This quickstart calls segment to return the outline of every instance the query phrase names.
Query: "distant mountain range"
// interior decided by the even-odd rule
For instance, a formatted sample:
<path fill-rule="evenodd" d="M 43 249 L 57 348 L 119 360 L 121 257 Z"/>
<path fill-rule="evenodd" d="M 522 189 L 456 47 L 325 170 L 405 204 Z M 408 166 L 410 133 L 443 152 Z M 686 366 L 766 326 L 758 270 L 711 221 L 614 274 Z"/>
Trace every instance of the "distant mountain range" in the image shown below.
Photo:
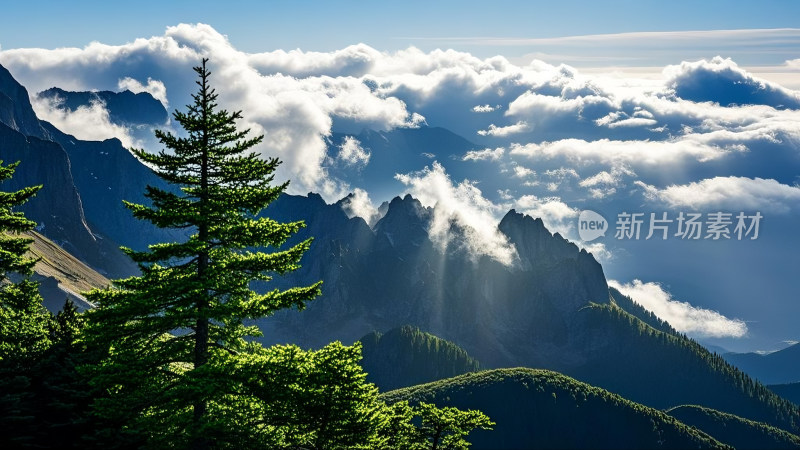
<path fill-rule="evenodd" d="M 765 384 L 782 384 L 800 382 L 800 344 L 795 344 L 781 350 L 765 354 L 757 353 L 727 353 L 722 355 L 727 361 L 741 369 L 749 375 Z"/>
<path fill-rule="evenodd" d="M 81 92 L 67 91 L 54 87 L 38 93 L 37 97 L 49 100 L 61 109 L 72 112 L 81 107 L 86 107 L 95 102 L 101 102 L 109 113 L 109 119 L 116 124 L 125 125 L 164 125 L 168 120 L 168 114 L 162 103 L 154 98 L 147 92 L 134 93 L 128 90 L 120 92 L 105 91 Z"/>
<path fill-rule="evenodd" d="M 334 340 L 365 343 L 365 367 L 371 367 L 375 381 L 386 389 L 481 368 L 530 367 L 557 371 L 656 409 L 695 404 L 768 424 L 796 433 L 800 432 L 799 409 L 683 335 L 630 299 L 608 288 L 602 267 L 591 254 L 546 229 L 542 220 L 510 210 L 496 227 L 519 257 L 510 265 L 469 252 L 470 229 L 451 221 L 446 243 L 430 232 L 436 212 L 411 196 L 397 197 L 383 207 L 381 216 L 371 225 L 359 217 L 348 217 L 340 203 L 328 204 L 317 194 L 302 196 L 283 195 L 263 213 L 278 221 L 305 220 L 308 226 L 293 239 L 316 238 L 299 271 L 260 288 L 284 287 L 323 279 L 323 295 L 301 312 L 286 310 L 259 322 L 266 344 L 290 342 L 314 348 Z M 39 232 L 110 279 L 136 273 L 136 267 L 116 248 L 120 245 L 142 249 L 146 244 L 181 238 L 181 233 L 157 229 L 133 218 L 121 203 L 123 199 L 142 203 L 146 184 L 169 188 L 116 141 L 82 142 L 35 118 L 25 90 L 0 66 L 0 160 L 22 160 L 11 188 L 43 183 L 45 187 L 24 212 L 39 223 Z M 491 391 L 499 403 L 510 404 L 523 389 L 547 393 L 533 402 L 537 405 L 556 394 L 576 415 L 572 420 L 598 420 L 607 409 L 609 418 L 651 421 L 657 425 L 631 442 L 652 446 L 667 435 L 671 444 L 713 447 L 719 444 L 702 433 L 692 431 L 649 409 L 641 416 L 642 407 L 550 372 L 492 372 L 479 372 L 512 388 Z M 374 135 L 373 153 L 379 142 L 421 154 L 436 143 L 449 142 L 463 146 L 465 141 L 447 130 L 422 128 Z M 592 408 L 575 412 L 576 398 L 592 398 Z M 393 366 L 407 381 L 386 375 Z M 611 435 L 604 443 L 617 443 Z M 124 108 L 116 113 L 126 117 Z"/>

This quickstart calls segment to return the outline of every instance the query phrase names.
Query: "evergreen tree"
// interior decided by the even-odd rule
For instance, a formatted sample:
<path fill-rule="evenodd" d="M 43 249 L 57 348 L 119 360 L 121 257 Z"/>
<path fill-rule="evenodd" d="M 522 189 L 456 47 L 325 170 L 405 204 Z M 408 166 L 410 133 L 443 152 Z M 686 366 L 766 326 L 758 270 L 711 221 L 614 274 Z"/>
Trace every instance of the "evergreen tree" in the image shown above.
<path fill-rule="evenodd" d="M 107 355 L 99 365 L 87 368 L 94 384 L 109 394 L 96 402 L 97 414 L 120 425 L 114 437 L 119 440 L 143 438 L 150 447 L 197 448 L 266 445 L 270 426 L 241 429 L 251 416 L 267 407 L 241 383 L 232 383 L 228 373 L 234 366 L 240 380 L 260 377 L 256 346 L 247 343 L 246 338 L 259 335 L 256 326 L 246 326 L 244 321 L 264 317 L 284 308 L 300 308 L 319 293 L 319 284 L 258 294 L 250 289 L 251 281 L 269 281 L 272 276 L 295 270 L 311 240 L 281 250 L 285 241 L 305 225 L 301 222 L 281 223 L 257 215 L 284 191 L 288 183 L 272 186 L 274 172 L 279 163 L 276 158 L 262 159 L 252 149 L 264 137 L 247 138 L 249 130 L 238 131 L 235 124 L 242 114 L 218 109 L 216 92 L 210 87 L 205 58 L 197 71 L 199 88 L 186 112 L 174 112 L 174 119 L 187 133 L 182 137 L 159 131 L 155 135 L 167 149 L 156 154 L 134 149 L 136 156 L 180 190 L 167 191 L 148 186 L 146 195 L 152 206 L 125 203 L 137 218 L 147 220 L 162 228 L 190 229 L 193 233 L 186 241 L 151 245 L 147 251 L 124 250 L 140 266 L 141 276 L 116 281 L 112 288 L 93 291 L 87 295 L 98 307 L 89 313 L 88 339 L 107 345 Z M 271 246 L 273 253 L 250 250 Z"/>
<path fill-rule="evenodd" d="M 253 421 L 249 426 L 256 427 L 263 424 L 273 428 L 273 434 L 281 438 L 270 444 L 269 448 L 338 449 L 379 449 L 381 438 L 378 433 L 384 426 L 383 404 L 378 400 L 378 392 L 375 386 L 365 381 L 366 375 L 358 363 L 361 358 L 359 344 L 348 347 L 338 342 L 334 342 L 317 351 L 305 351 L 294 345 L 275 346 L 253 353 L 254 363 L 259 366 L 260 376 L 251 380 L 243 379 L 242 383 L 266 406 L 260 410 L 253 410 L 251 414 Z M 239 374 L 234 366 L 229 371 L 234 383 Z"/>
<path fill-rule="evenodd" d="M 90 406 L 95 392 L 91 389 L 86 378 L 81 376 L 77 369 L 79 365 L 95 362 L 96 356 L 90 353 L 80 338 L 85 326 L 84 314 L 79 313 L 75 304 L 68 297 L 63 307 L 50 322 L 49 330 L 51 345 L 36 366 L 34 371 L 37 387 L 35 391 L 37 412 L 37 425 L 36 442 L 41 448 L 86 449 L 92 443 L 86 439 L 99 424 L 91 418 Z"/>
<path fill-rule="evenodd" d="M 28 279 L 37 260 L 26 255 L 32 240 L 19 234 L 33 229 L 35 222 L 26 219 L 22 213 L 12 210 L 33 197 L 42 186 L 34 186 L 11 192 L 0 191 L 0 442 L 16 447 L 30 445 L 33 439 L 35 423 L 35 409 L 33 405 L 32 369 L 49 346 L 48 327 L 50 316 L 42 304 L 37 284 Z M 19 163 L 5 165 L 0 160 L 0 182 L 10 179 Z M 15 282 L 8 278 L 13 274 L 22 279 Z"/>

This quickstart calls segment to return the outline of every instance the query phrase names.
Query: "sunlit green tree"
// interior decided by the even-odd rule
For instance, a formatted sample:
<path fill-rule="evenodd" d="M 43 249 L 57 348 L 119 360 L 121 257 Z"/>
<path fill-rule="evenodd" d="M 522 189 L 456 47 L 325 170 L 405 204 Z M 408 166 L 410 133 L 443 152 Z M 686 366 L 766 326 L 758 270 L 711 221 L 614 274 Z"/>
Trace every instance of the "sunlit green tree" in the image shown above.
<path fill-rule="evenodd" d="M 28 253 L 32 239 L 21 234 L 33 229 L 36 223 L 24 217 L 23 213 L 14 210 L 34 196 L 41 186 L 33 186 L 14 191 L 0 191 L 0 442 L 13 446 L 30 445 L 33 435 L 32 429 L 35 425 L 33 401 L 32 370 L 49 346 L 48 326 L 50 322 L 50 315 L 43 306 L 37 284 L 29 279 L 36 262 Z M 7 182 L 13 175 L 19 163 L 4 165 L 0 160 L 0 182 Z"/>
<path fill-rule="evenodd" d="M 116 281 L 110 289 L 92 291 L 88 296 L 98 307 L 89 314 L 88 338 L 94 343 L 104 343 L 109 350 L 101 363 L 86 370 L 95 384 L 109 394 L 96 402 L 98 415 L 121 424 L 120 438 L 142 435 L 150 447 L 197 448 L 267 445 L 269 427 L 242 429 L 251 416 L 267 408 L 242 382 L 232 383 L 229 370 L 235 366 L 238 381 L 260 377 L 257 350 L 246 338 L 259 335 L 258 328 L 244 324 L 248 320 L 262 318 L 284 308 L 301 308 L 319 293 L 321 283 L 260 294 L 250 289 L 251 281 L 265 281 L 298 268 L 301 257 L 309 247 L 310 239 L 284 249 L 283 244 L 305 224 L 301 222 L 281 223 L 259 215 L 260 211 L 282 194 L 288 183 L 273 185 L 273 174 L 280 162 L 275 158 L 264 159 L 252 150 L 264 136 L 248 137 L 249 130 L 239 131 L 235 123 L 242 114 L 219 109 L 216 94 L 209 84 L 210 75 L 206 59 L 196 69 L 199 89 L 185 112 L 174 112 L 174 119 L 185 131 L 185 137 L 159 131 L 155 134 L 166 149 L 156 154 L 134 149 L 135 154 L 177 190 L 164 190 L 148 186 L 146 194 L 152 205 L 127 204 L 134 216 L 164 228 L 190 230 L 191 236 L 183 241 L 151 245 L 147 251 L 124 250 L 141 268 L 141 276 Z"/>

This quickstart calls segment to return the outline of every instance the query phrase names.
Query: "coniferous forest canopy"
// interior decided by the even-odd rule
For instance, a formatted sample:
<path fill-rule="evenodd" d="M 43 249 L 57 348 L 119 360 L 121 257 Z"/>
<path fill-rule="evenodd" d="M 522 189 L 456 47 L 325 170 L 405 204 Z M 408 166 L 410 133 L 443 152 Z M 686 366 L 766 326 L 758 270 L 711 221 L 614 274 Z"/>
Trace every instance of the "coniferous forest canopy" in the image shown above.
<path fill-rule="evenodd" d="M 479 449 L 800 449 L 800 339 L 796 328 L 797 222 L 800 218 L 800 33 L 794 22 L 800 7 L 792 2 L 730 3 L 677 0 L 666 7 L 648 3 L 441 2 L 363 5 L 350 2 L 265 3 L 168 5 L 152 0 L 102 12 L 86 2 L 33 2 L 0 6 L 0 448 L 149 449 Z"/>

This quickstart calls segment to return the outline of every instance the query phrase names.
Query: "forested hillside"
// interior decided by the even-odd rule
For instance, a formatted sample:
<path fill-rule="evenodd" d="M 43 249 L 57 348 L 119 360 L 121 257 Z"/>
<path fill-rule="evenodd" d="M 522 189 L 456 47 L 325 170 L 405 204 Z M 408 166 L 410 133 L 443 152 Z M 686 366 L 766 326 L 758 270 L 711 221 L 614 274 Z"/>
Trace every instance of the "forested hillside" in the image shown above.
<path fill-rule="evenodd" d="M 669 409 L 665 412 L 686 424 L 700 429 L 723 442 L 732 446 L 739 450 L 752 449 L 795 449 L 800 448 L 800 437 L 785 431 L 760 422 L 756 422 L 733 415 L 711 409 L 693 405 L 685 405 Z"/>
<path fill-rule="evenodd" d="M 551 371 L 517 368 L 491 370 L 467 374 L 454 378 L 384 393 L 381 397 L 389 403 L 406 400 L 412 403 L 429 402 L 466 409 L 480 409 L 497 423 L 493 431 L 477 430 L 470 435 L 475 449 L 559 448 L 564 449 L 586 448 L 597 449 L 621 448 L 628 449 L 661 448 L 728 448 L 702 431 L 689 427 L 663 412 L 630 401 L 604 390 Z"/>
<path fill-rule="evenodd" d="M 383 333 L 373 332 L 361 338 L 363 357 L 362 366 L 368 375 L 367 380 L 375 384 L 381 391 L 385 391 L 447 378 L 481 369 L 480 363 L 455 344 L 444 340 L 411 326 L 403 326 Z"/>

